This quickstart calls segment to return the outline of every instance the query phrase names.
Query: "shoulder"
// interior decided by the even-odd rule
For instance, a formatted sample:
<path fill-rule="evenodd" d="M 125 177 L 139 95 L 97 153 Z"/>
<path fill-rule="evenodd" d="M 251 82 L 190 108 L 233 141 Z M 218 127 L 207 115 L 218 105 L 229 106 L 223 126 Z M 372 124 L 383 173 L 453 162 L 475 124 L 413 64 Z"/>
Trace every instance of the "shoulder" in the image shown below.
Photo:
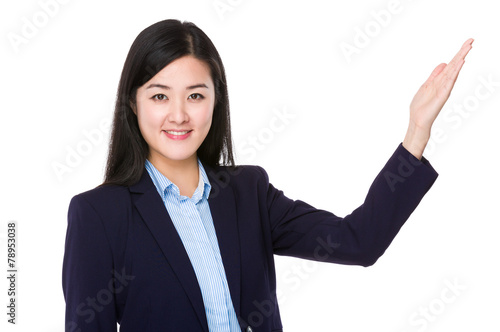
<path fill-rule="evenodd" d="M 68 216 L 79 216 L 87 221 L 99 219 L 108 224 L 113 222 L 113 220 L 122 220 L 129 209 L 131 201 L 129 188 L 125 186 L 111 185 L 104 185 L 81 193 L 74 196 L 69 203 Z"/>
<path fill-rule="evenodd" d="M 111 185 L 102 185 L 90 190 L 81 193 L 76 195 L 72 198 L 71 202 L 80 203 L 86 203 L 96 207 L 98 206 L 115 205 L 120 202 L 123 202 L 126 197 L 130 196 L 130 192 L 127 186 Z"/>
<path fill-rule="evenodd" d="M 129 222 L 132 217 L 131 211 L 132 207 L 131 198 L 129 187 L 114 185 L 108 185 L 104 186 L 100 186 L 74 196 L 71 200 L 68 210 L 68 234 L 72 234 L 72 238 L 88 238 L 95 245 L 104 250 L 106 243 L 112 248 L 114 253 L 118 253 L 122 251 L 126 237 L 122 236 L 128 232 Z"/>

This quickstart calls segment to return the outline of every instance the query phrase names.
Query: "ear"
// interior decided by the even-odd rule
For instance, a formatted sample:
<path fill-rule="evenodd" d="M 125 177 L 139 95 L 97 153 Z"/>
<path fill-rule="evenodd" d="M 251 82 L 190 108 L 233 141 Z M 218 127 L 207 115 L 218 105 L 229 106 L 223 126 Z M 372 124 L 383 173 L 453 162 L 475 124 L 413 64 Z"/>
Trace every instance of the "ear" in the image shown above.
<path fill-rule="evenodd" d="M 129 100 L 129 105 L 136 116 L 137 116 L 137 108 L 136 104 L 133 100 Z"/>

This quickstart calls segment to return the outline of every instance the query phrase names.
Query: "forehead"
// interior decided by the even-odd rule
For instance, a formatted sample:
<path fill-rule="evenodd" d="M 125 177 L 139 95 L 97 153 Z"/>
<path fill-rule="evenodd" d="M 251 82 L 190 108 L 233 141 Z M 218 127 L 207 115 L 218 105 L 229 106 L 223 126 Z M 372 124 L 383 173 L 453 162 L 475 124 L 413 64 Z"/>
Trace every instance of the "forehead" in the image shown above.
<path fill-rule="evenodd" d="M 149 82 L 157 82 L 168 83 L 168 85 L 174 87 L 176 86 L 198 84 L 199 83 L 212 84 L 212 81 L 210 68 L 207 63 L 192 56 L 184 56 L 173 61 L 157 73 Z"/>

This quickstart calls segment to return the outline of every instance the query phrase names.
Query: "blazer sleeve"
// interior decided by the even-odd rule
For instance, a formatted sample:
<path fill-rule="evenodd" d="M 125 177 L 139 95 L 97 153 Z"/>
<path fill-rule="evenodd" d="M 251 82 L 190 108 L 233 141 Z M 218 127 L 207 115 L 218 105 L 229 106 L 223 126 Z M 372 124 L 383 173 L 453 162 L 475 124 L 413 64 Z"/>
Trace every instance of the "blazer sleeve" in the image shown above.
<path fill-rule="evenodd" d="M 68 221 L 63 264 L 63 290 L 66 303 L 66 331 L 78 332 L 93 331 L 117 331 L 117 325 L 114 290 L 116 286 L 114 275 L 112 253 L 101 218 L 93 207 L 81 194 L 71 200 L 68 213 Z"/>
<path fill-rule="evenodd" d="M 263 169 L 267 194 L 266 199 L 268 218 L 271 229 L 274 254 L 293 256 L 320 261 L 367 266 L 373 265 L 385 251 L 410 215 L 437 178 L 438 174 L 424 157 L 420 160 L 415 157 L 400 144 L 372 183 L 362 205 L 343 218 L 339 217 L 328 211 L 317 209 L 302 201 L 289 199 L 279 190 L 269 183 L 267 175 Z"/>

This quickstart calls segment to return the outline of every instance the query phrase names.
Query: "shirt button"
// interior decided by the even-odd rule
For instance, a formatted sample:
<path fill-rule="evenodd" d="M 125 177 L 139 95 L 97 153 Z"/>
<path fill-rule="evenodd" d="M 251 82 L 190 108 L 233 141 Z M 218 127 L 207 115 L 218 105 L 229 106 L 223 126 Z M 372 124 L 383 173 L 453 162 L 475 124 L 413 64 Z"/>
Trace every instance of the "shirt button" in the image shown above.
<path fill-rule="evenodd" d="M 253 330 L 249 325 L 246 329 L 246 332 L 253 332 Z"/>

